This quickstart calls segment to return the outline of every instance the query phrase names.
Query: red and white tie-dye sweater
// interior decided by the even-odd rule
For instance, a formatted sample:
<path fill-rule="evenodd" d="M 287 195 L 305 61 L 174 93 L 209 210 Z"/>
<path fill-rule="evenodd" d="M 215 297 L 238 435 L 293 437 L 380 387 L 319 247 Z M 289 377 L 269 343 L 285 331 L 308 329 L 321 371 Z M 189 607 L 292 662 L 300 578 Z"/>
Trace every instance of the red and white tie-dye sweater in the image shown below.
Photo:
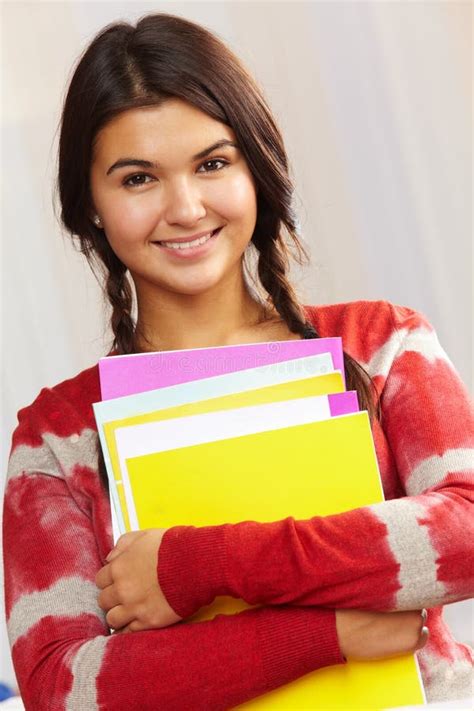
<path fill-rule="evenodd" d="M 19 424 L 14 434 L 4 504 L 4 556 L 7 623 L 15 670 L 27 709 L 43 710 L 228 709 L 321 666 L 343 663 L 335 629 L 334 613 L 329 608 L 351 607 L 384 610 L 429 608 L 430 641 L 418 655 L 428 700 L 459 698 L 471 694 L 472 651 L 454 640 L 443 619 L 441 605 L 472 596 L 474 587 L 472 542 L 474 422 L 468 394 L 427 320 L 413 310 L 380 301 L 304 307 L 320 336 L 342 336 L 344 349 L 367 369 L 381 393 L 382 422 L 373 422 L 373 433 L 386 502 L 337 515 L 296 522 L 291 518 L 271 524 L 245 523 L 205 528 L 175 527 L 166 533 L 160 552 L 159 577 L 168 600 L 179 614 L 186 615 L 218 594 L 231 594 L 265 606 L 203 623 L 181 624 L 162 630 L 110 635 L 103 613 L 98 606 L 94 579 L 113 545 L 108 497 L 98 478 L 98 438 L 91 404 L 101 399 L 97 365 L 50 389 L 43 389 L 33 404 L 19 412 Z"/>

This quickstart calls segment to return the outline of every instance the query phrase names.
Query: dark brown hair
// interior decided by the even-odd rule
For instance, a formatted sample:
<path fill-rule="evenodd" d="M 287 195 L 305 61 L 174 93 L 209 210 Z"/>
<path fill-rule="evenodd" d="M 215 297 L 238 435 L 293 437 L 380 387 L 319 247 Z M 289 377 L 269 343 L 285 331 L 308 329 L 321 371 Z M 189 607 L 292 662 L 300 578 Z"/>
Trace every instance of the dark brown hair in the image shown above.
<path fill-rule="evenodd" d="M 169 98 L 180 98 L 232 128 L 258 188 L 256 224 L 251 243 L 256 251 L 258 280 L 265 291 L 264 303 L 276 310 L 292 332 L 308 337 L 318 337 L 318 333 L 307 319 L 287 276 L 291 257 L 301 264 L 308 261 L 308 255 L 298 238 L 298 222 L 292 206 L 293 185 L 289 175 L 288 161 L 282 137 L 261 90 L 244 65 L 217 36 L 204 27 L 174 15 L 159 13 L 143 16 L 135 25 L 120 21 L 107 26 L 95 37 L 78 60 L 65 98 L 60 127 L 58 182 L 62 222 L 72 237 L 78 240 L 79 246 L 97 277 L 96 266 L 105 277 L 105 292 L 112 308 L 111 325 L 115 337 L 112 346 L 120 355 L 135 351 L 135 327 L 132 311 L 133 292 L 126 267 L 113 252 L 103 231 L 95 226 L 91 219 L 93 208 L 89 180 L 94 141 L 99 131 L 116 115 L 131 108 L 158 106 Z M 357 389 L 361 409 L 368 409 L 371 419 L 378 415 L 376 389 L 369 375 L 350 355 L 344 354 L 348 389 Z"/>

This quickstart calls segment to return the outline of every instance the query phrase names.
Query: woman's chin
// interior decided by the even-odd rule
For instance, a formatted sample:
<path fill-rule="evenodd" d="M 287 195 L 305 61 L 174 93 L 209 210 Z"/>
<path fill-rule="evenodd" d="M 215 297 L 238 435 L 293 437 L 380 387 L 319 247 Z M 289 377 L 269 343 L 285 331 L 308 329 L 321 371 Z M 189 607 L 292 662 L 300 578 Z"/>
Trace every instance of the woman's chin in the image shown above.
<path fill-rule="evenodd" d="M 198 297 L 210 292 L 218 285 L 219 281 L 218 279 L 208 279 L 204 280 L 200 280 L 183 282 L 184 283 L 177 283 L 169 284 L 165 287 L 168 291 L 185 296 L 193 296 Z"/>

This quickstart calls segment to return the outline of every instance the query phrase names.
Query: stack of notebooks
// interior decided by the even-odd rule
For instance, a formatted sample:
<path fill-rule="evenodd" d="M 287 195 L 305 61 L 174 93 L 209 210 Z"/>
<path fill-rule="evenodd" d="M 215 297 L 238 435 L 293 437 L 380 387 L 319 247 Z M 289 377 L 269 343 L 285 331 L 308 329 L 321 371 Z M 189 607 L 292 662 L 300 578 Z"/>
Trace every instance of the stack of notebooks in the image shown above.
<path fill-rule="evenodd" d="M 356 391 L 346 391 L 341 338 L 320 338 L 106 357 L 99 362 L 102 402 L 93 405 L 109 481 L 114 539 L 129 530 L 180 525 L 202 526 L 251 520 L 265 522 L 291 517 L 303 519 L 336 513 L 384 501 L 368 413 L 359 409 Z M 416 657 L 409 655 L 388 660 L 357 662 L 318 670 L 239 707 L 251 709 L 379 709 L 425 702 Z M 220 598 L 182 625 L 212 618 L 217 614 L 234 614 L 248 605 L 232 598 Z"/>

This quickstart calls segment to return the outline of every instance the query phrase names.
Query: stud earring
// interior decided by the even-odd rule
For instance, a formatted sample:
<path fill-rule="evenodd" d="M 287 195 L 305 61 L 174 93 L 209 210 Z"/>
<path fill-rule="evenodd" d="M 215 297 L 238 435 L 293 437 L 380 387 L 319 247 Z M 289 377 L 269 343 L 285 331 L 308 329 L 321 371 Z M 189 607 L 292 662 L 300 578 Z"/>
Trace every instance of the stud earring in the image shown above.
<path fill-rule="evenodd" d="M 93 219 L 94 223 L 98 228 L 102 228 L 102 224 L 99 216 L 97 215 L 95 215 Z"/>

